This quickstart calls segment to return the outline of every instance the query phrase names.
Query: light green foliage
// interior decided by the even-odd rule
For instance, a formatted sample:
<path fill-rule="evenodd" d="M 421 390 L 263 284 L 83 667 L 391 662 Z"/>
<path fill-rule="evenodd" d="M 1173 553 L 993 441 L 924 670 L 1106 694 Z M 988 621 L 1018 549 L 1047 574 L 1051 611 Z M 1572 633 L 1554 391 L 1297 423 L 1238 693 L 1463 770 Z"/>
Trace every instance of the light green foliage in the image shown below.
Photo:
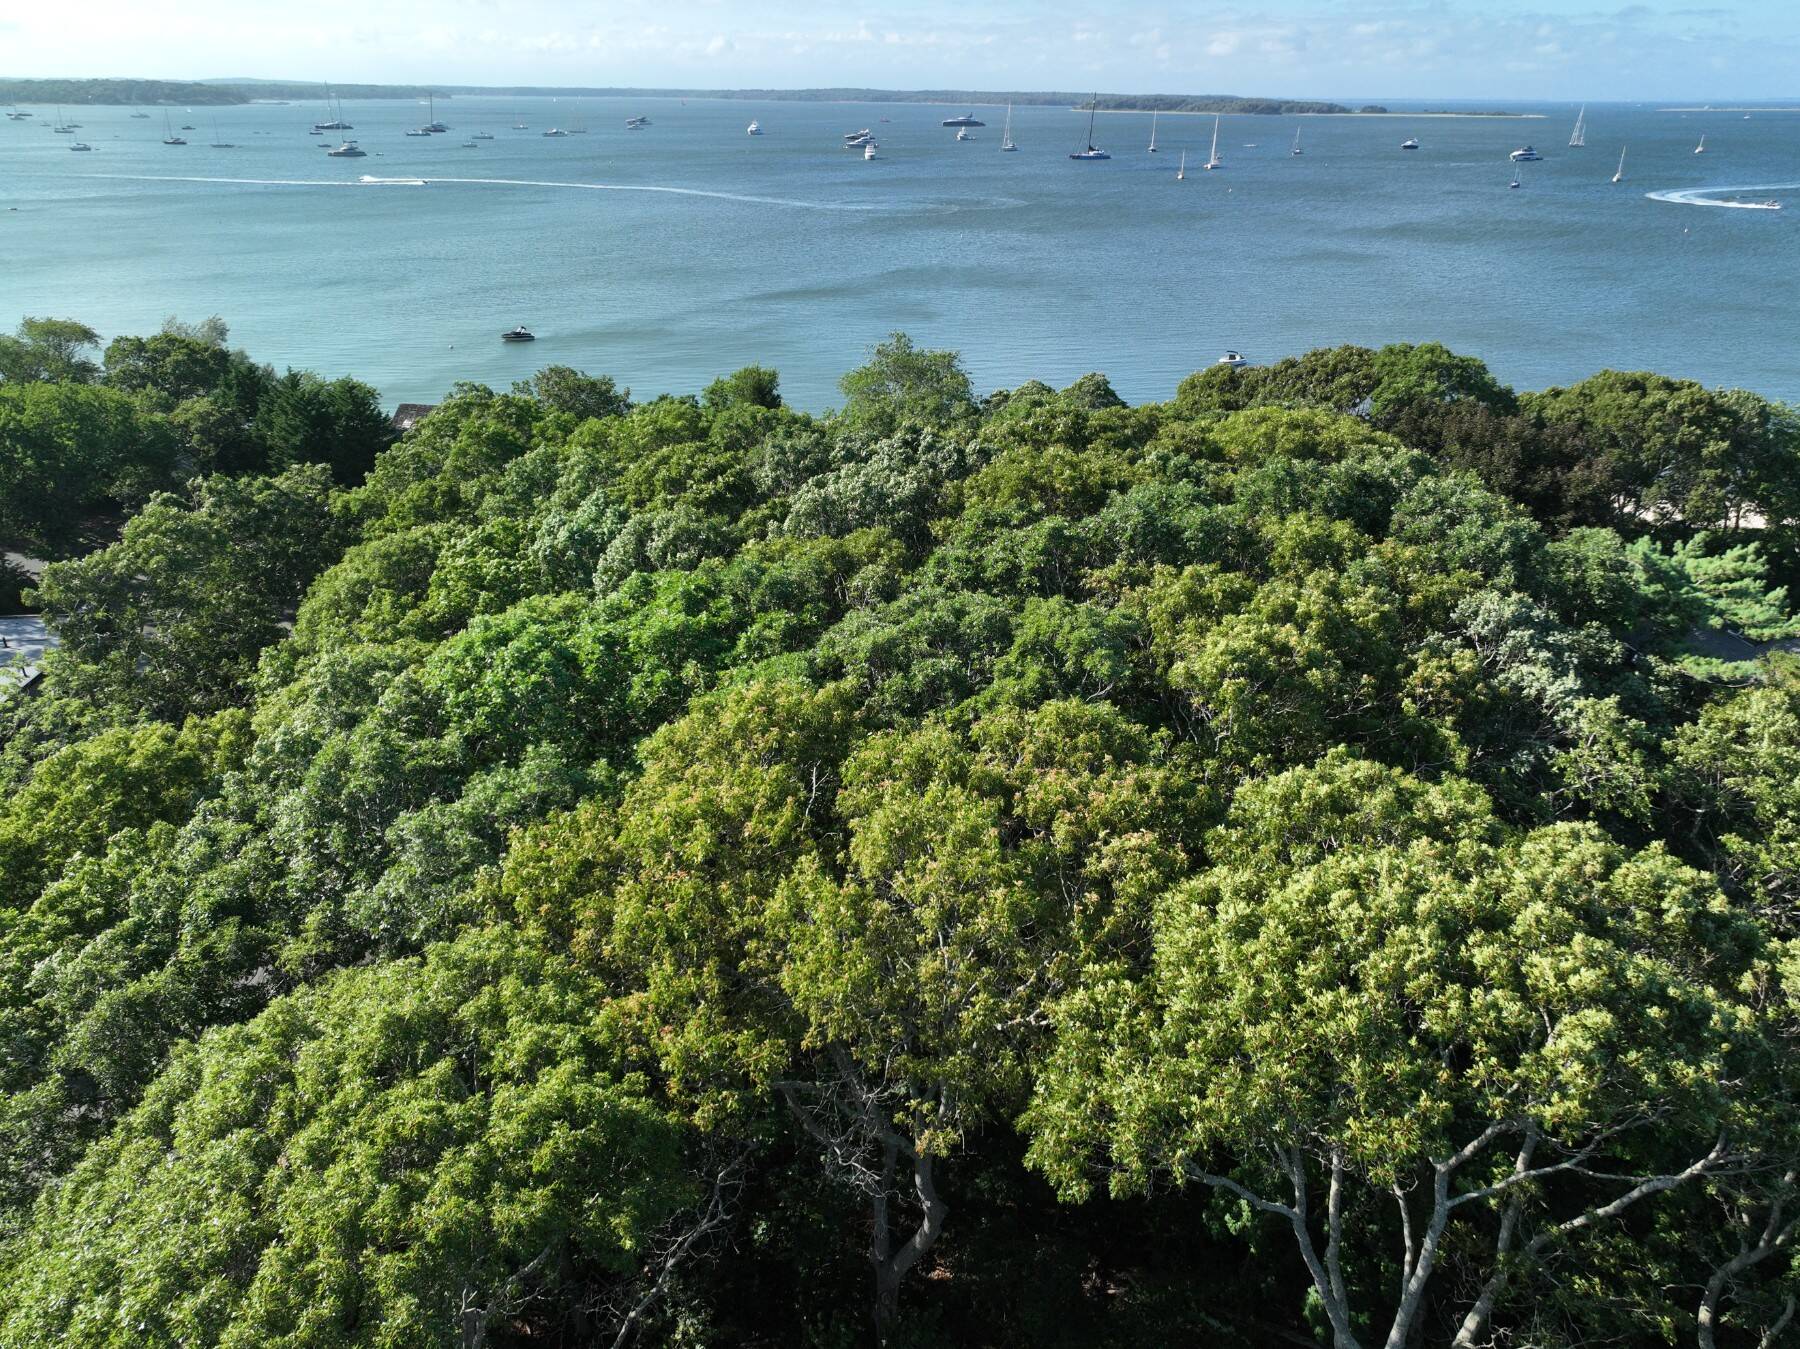
<path fill-rule="evenodd" d="M 13 336 L 0 338 L 0 383 L 48 382 L 90 383 L 99 374 L 99 367 L 86 353 L 99 345 L 99 335 L 93 329 L 74 320 L 26 317 L 20 321 Z"/>
<path fill-rule="evenodd" d="M 1202 371 L 1168 404 L 1125 407 L 1101 374 L 973 398 L 960 358 L 894 337 L 845 380 L 843 412 L 818 419 L 782 405 L 776 373 L 752 365 L 692 395 L 634 401 L 611 380 L 553 366 L 505 394 L 466 384 L 392 445 L 366 388 L 258 367 L 212 323 L 114 343 L 98 388 L 79 331 L 31 328 L 25 378 L 0 344 L 0 446 L 44 509 L 5 528 L 76 543 L 156 487 L 116 541 L 45 575 L 45 609 L 65 641 L 37 691 L 0 709 L 0 1345 L 757 1345 L 1099 1349 L 1136 1344 L 1679 1345 L 1715 1323 L 1714 1349 L 1754 1343 L 1796 1289 L 1785 1243 L 1744 1264 L 1738 1238 L 1792 1222 L 1800 1075 L 1793 1070 L 1800 870 L 1800 682 L 1778 657 L 1720 669 L 1694 654 L 1790 633 L 1795 418 L 1753 395 L 1617 374 L 1518 400 L 1478 363 L 1433 345 L 1320 351 L 1260 369 Z"/>

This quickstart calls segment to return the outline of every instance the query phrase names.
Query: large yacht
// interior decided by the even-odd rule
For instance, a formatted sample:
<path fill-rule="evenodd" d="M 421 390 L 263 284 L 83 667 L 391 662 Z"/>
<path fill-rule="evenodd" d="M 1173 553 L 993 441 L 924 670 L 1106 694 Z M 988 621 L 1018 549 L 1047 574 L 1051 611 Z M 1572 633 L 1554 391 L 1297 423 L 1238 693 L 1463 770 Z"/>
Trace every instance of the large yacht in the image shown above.
<path fill-rule="evenodd" d="M 354 158 L 366 157 L 366 153 L 353 141 L 345 141 L 336 148 L 327 152 L 330 157 Z"/>
<path fill-rule="evenodd" d="M 977 119 L 971 114 L 966 114 L 962 116 L 944 119 L 941 124 L 944 128 L 977 128 L 985 126 L 985 122 Z"/>
<path fill-rule="evenodd" d="M 1514 162 L 1539 162 L 1543 157 L 1529 144 L 1510 152 L 1509 159 Z"/>

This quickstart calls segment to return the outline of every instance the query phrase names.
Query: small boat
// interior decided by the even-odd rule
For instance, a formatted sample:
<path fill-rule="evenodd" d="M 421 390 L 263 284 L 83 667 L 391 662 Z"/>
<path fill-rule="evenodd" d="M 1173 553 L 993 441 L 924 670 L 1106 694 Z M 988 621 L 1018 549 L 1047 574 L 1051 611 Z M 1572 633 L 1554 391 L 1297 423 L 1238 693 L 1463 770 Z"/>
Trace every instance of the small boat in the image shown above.
<path fill-rule="evenodd" d="M 1626 150 L 1622 147 L 1618 166 L 1615 173 L 1611 179 L 1612 183 L 1617 184 L 1622 181 Z"/>
<path fill-rule="evenodd" d="M 1249 364 L 1249 360 L 1234 350 L 1229 350 L 1218 359 L 1217 364 L 1234 369 L 1243 368 Z"/>
<path fill-rule="evenodd" d="M 483 131 L 471 134 L 471 141 L 491 141 L 495 139 L 494 134 Z"/>
<path fill-rule="evenodd" d="M 1410 137 L 1401 143 L 1400 148 L 1403 150 L 1417 150 L 1421 147 L 1419 141 L 1415 138 Z"/>
<path fill-rule="evenodd" d="M 1519 169 L 1515 166 L 1514 173 L 1508 187 L 1514 190 L 1521 188 L 1522 184 Z"/>
<path fill-rule="evenodd" d="M 441 134 L 446 132 L 450 129 L 435 117 L 435 103 L 433 94 L 428 93 L 428 120 L 423 129 L 430 134 Z"/>
<path fill-rule="evenodd" d="M 958 130 L 955 140 L 959 142 L 970 141 L 975 140 L 966 127 Z"/>
<path fill-rule="evenodd" d="M 764 133 L 758 122 L 753 120 L 748 125 L 746 129 L 746 135 L 753 137 L 762 136 Z"/>
<path fill-rule="evenodd" d="M 461 148 L 477 149 L 481 148 L 479 144 L 473 140 L 463 142 Z"/>
<path fill-rule="evenodd" d="M 1083 150 L 1071 153 L 1069 157 L 1073 160 L 1090 162 L 1110 159 L 1110 154 L 1099 148 L 1093 142 L 1095 117 L 1097 112 L 1097 91 L 1090 103 L 1090 118 L 1086 144 Z"/>
<path fill-rule="evenodd" d="M 626 130 L 640 130 L 651 125 L 650 119 L 646 116 L 637 116 L 626 119 L 625 126 Z"/>
<path fill-rule="evenodd" d="M 191 124 L 182 124 L 179 129 L 183 131 L 189 131 L 197 129 Z"/>
<path fill-rule="evenodd" d="M 77 140 L 68 147 L 73 152 L 90 152 L 93 148 L 88 144 Z"/>
<path fill-rule="evenodd" d="M 1009 102 L 1007 111 L 1005 125 L 1003 131 L 1003 139 L 1000 148 L 1001 152 L 1016 152 L 1018 148 L 1011 138 L 1010 131 L 1010 126 L 1012 114 L 1012 106 Z"/>
<path fill-rule="evenodd" d="M 845 140 L 845 148 L 860 148 L 873 142 L 873 134 L 866 130 L 853 136 L 847 136 Z"/>
<path fill-rule="evenodd" d="M 561 138 L 567 136 L 568 133 L 564 130 L 556 127 L 552 127 L 540 133 L 543 138 Z"/>
<path fill-rule="evenodd" d="M 1182 153 L 1176 176 L 1177 181 L 1181 181 L 1185 180 L 1185 149 Z"/>
<path fill-rule="evenodd" d="M 422 127 L 407 130 L 404 134 L 405 136 L 415 138 L 428 138 L 434 134 L 428 128 Z"/>
<path fill-rule="evenodd" d="M 333 131 L 343 131 L 355 128 L 337 116 L 330 120 L 313 124 L 313 130 L 318 132 Z"/>
<path fill-rule="evenodd" d="M 29 119 L 35 116 L 33 112 L 27 110 L 23 111 L 14 106 L 7 114 L 8 120 L 17 121 Z"/>
<path fill-rule="evenodd" d="M 505 332 L 501 336 L 501 341 L 510 343 L 530 342 L 535 340 L 535 335 L 522 324 Z"/>
<path fill-rule="evenodd" d="M 1158 114 L 1153 112 L 1153 117 L 1152 126 L 1149 143 L 1147 149 L 1147 153 L 1158 153 L 1158 148 L 1156 142 L 1156 138 L 1158 118 Z"/>
<path fill-rule="evenodd" d="M 1300 142 L 1301 138 L 1301 131 L 1297 126 L 1293 143 L 1290 152 L 1291 156 L 1301 156 L 1303 153 Z"/>
<path fill-rule="evenodd" d="M 863 151 L 863 158 L 865 162 L 873 160 L 877 158 L 877 145 L 872 141 L 864 143 Z"/>
<path fill-rule="evenodd" d="M 171 120 L 165 113 L 165 136 L 162 143 L 169 146 L 187 146 L 186 140 L 177 134 L 171 124 Z"/>
<path fill-rule="evenodd" d="M 966 114 L 962 116 L 944 119 L 940 124 L 946 128 L 979 128 L 985 126 L 985 122 L 977 119 L 971 114 Z"/>
<path fill-rule="evenodd" d="M 1705 152 L 1705 136 L 1703 132 L 1698 144 L 1693 153 L 1697 155 Z"/>
<path fill-rule="evenodd" d="M 1530 145 L 1528 144 L 1513 151 L 1509 154 L 1509 159 L 1514 162 L 1539 162 L 1543 157 Z"/>
<path fill-rule="evenodd" d="M 141 112 L 135 112 L 129 115 L 132 120 L 150 120 L 150 113 Z"/>
<path fill-rule="evenodd" d="M 211 143 L 210 148 L 235 148 L 235 143 L 223 142 L 217 119 L 215 117 L 215 142 Z"/>
<path fill-rule="evenodd" d="M 1577 120 L 1568 143 L 1570 148 L 1584 148 L 1586 143 L 1585 138 L 1586 133 L 1585 118 L 1585 104 L 1582 104 Z"/>
<path fill-rule="evenodd" d="M 1210 171 L 1222 168 L 1223 164 L 1218 155 L 1218 136 L 1220 125 L 1220 119 L 1215 115 L 1215 125 L 1213 131 L 1212 144 L 1209 159 L 1203 167 Z"/>
<path fill-rule="evenodd" d="M 353 141 L 345 141 L 336 148 L 328 151 L 329 157 L 354 158 L 366 157 L 366 153 Z"/>

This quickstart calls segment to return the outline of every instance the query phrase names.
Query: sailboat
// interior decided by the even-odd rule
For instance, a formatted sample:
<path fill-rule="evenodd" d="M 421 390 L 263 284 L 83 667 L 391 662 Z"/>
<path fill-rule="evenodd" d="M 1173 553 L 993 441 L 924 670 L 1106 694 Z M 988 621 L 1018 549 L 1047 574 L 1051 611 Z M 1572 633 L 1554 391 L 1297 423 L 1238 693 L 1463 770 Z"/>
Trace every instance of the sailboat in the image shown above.
<path fill-rule="evenodd" d="M 1585 148 L 1585 104 L 1582 104 L 1577 120 L 1568 143 L 1571 148 Z"/>
<path fill-rule="evenodd" d="M 580 113 L 580 101 L 576 99 L 574 105 L 575 110 L 567 130 L 568 134 L 573 135 L 587 134 L 588 130 L 585 119 Z"/>
<path fill-rule="evenodd" d="M 1612 177 L 1611 182 L 1616 184 L 1622 181 L 1623 171 L 1623 167 L 1625 160 L 1625 148 L 1622 146 L 1618 167 L 1615 173 Z"/>
<path fill-rule="evenodd" d="M 1183 150 L 1178 168 L 1176 177 L 1177 181 L 1181 181 L 1185 180 L 1185 150 Z"/>
<path fill-rule="evenodd" d="M 168 113 L 165 111 L 165 136 L 163 143 L 169 146 L 183 146 L 187 144 L 186 140 L 176 133 L 171 123 Z"/>
<path fill-rule="evenodd" d="M 1293 144 L 1289 153 L 1293 156 L 1301 156 L 1303 153 L 1300 143 L 1301 135 L 1301 130 L 1297 126 Z"/>
<path fill-rule="evenodd" d="M 1153 118 L 1152 127 L 1148 149 L 1148 153 L 1158 153 L 1158 148 L 1156 142 L 1156 138 L 1158 114 L 1153 111 Z"/>
<path fill-rule="evenodd" d="M 1095 117 L 1097 112 L 1097 104 L 1098 96 L 1096 91 L 1090 105 L 1090 120 L 1085 149 L 1077 152 L 1072 152 L 1069 157 L 1074 160 L 1084 161 L 1110 160 L 1110 154 L 1098 148 L 1093 142 Z"/>
<path fill-rule="evenodd" d="M 1009 102 L 1006 117 L 1002 142 L 1000 148 L 1001 152 L 1016 152 L 1018 148 L 1010 136 L 1010 125 L 1012 113 L 1012 106 Z"/>
<path fill-rule="evenodd" d="M 1705 136 L 1703 132 L 1698 144 L 1693 153 L 1697 155 L 1705 152 Z"/>
<path fill-rule="evenodd" d="M 1522 185 L 1520 174 L 1520 170 L 1515 165 L 1514 174 L 1508 188 L 1515 189 L 1519 189 Z"/>
<path fill-rule="evenodd" d="M 215 139 L 210 148 L 235 148 L 234 143 L 224 142 L 220 133 L 217 118 L 214 118 L 215 128 Z"/>
<path fill-rule="evenodd" d="M 1220 119 L 1216 116 L 1209 159 L 1203 167 L 1208 171 L 1222 168 L 1223 164 L 1218 155 L 1218 138 Z"/>

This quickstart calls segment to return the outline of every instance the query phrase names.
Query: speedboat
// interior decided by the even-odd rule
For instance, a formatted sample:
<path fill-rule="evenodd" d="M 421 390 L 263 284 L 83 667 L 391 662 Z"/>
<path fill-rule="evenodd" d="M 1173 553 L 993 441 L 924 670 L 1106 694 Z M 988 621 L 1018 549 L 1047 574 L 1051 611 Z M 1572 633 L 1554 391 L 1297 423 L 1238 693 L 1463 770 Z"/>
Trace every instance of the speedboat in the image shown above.
<path fill-rule="evenodd" d="M 487 141 L 496 139 L 491 133 L 481 132 L 476 132 L 471 137 L 471 141 Z"/>
<path fill-rule="evenodd" d="M 428 138 L 433 134 L 426 128 L 420 127 L 409 130 L 404 133 L 407 137 L 418 138 Z"/>
<path fill-rule="evenodd" d="M 1532 146 L 1527 145 L 1510 152 L 1509 159 L 1514 162 L 1534 162 L 1539 161 L 1543 158 Z"/>
<path fill-rule="evenodd" d="M 635 116 L 627 119 L 625 124 L 626 130 L 637 130 L 642 129 L 651 125 L 650 119 L 646 116 Z"/>
<path fill-rule="evenodd" d="M 754 120 L 747 125 L 746 134 L 749 136 L 760 136 L 764 134 L 758 122 Z"/>
<path fill-rule="evenodd" d="M 354 158 L 361 157 L 366 157 L 366 153 L 353 141 L 346 141 L 334 149 L 327 152 L 330 157 Z"/>
<path fill-rule="evenodd" d="M 985 126 L 984 122 L 975 118 L 972 114 L 966 114 L 962 116 L 944 119 L 940 125 L 947 128 L 955 127 L 960 128 L 976 128 Z"/>
<path fill-rule="evenodd" d="M 864 144 L 863 160 L 868 161 L 873 160 L 877 158 L 876 150 L 877 146 L 872 140 Z"/>
<path fill-rule="evenodd" d="M 85 142 L 77 141 L 70 145 L 69 149 L 74 152 L 90 152 L 93 148 Z"/>
<path fill-rule="evenodd" d="M 959 129 L 955 138 L 958 142 L 965 141 L 972 141 L 974 138 L 966 127 Z"/>
<path fill-rule="evenodd" d="M 1403 150 L 1416 150 L 1420 148 L 1420 143 L 1414 138 L 1409 138 L 1401 143 L 1400 148 Z"/>
<path fill-rule="evenodd" d="M 541 136 L 547 138 L 561 138 L 567 136 L 568 133 L 560 128 L 553 127 L 541 133 Z"/>
<path fill-rule="evenodd" d="M 1229 350 L 1218 359 L 1217 364 L 1235 369 L 1242 368 L 1249 364 L 1249 360 L 1234 350 Z"/>
<path fill-rule="evenodd" d="M 535 335 L 528 329 L 521 325 L 505 332 L 501 336 L 502 342 L 529 342 L 535 340 Z"/>
<path fill-rule="evenodd" d="M 871 129 L 866 128 L 844 134 L 843 139 L 846 144 L 858 144 L 870 138 L 872 134 Z"/>

